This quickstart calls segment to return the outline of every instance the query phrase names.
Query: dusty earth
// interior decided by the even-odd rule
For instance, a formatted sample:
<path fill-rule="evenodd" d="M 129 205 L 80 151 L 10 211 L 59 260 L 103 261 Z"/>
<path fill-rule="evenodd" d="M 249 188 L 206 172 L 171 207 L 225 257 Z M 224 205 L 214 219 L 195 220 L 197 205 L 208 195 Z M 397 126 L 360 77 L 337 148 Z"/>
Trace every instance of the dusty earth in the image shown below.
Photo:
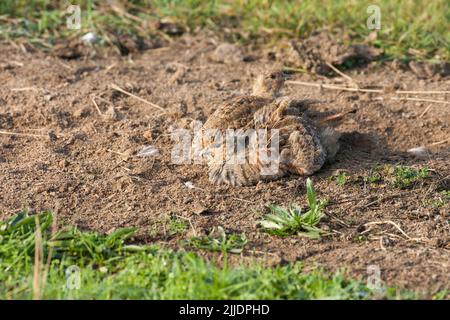
<path fill-rule="evenodd" d="M 317 100 L 311 108 L 327 116 L 350 110 L 336 127 L 342 134 L 342 146 L 335 163 L 328 165 L 312 177 L 320 198 L 329 200 L 322 227 L 331 229 L 335 235 L 316 240 L 296 237 L 279 238 L 262 232 L 257 224 L 269 203 L 306 205 L 305 178 L 294 176 L 249 187 L 212 186 L 208 181 L 205 166 L 193 164 L 178 165 L 171 162 L 171 152 L 174 145 L 170 133 L 177 128 L 189 128 L 194 120 L 204 121 L 224 99 L 250 92 L 253 78 L 266 69 L 283 63 L 284 57 L 273 50 L 246 47 L 221 51 L 225 58 L 213 53 L 220 41 L 210 36 L 191 36 L 185 35 L 161 47 L 123 56 L 113 50 L 87 48 L 87 52 L 65 56 L 4 42 L 0 44 L 0 210 L 2 219 L 28 207 L 33 212 L 53 209 L 61 223 L 106 233 L 122 227 L 138 227 L 141 241 L 179 248 L 181 239 L 209 232 L 213 227 L 222 226 L 230 232 L 245 233 L 249 241 L 243 254 L 233 256 L 235 261 L 247 261 L 256 258 L 274 264 L 290 261 L 303 261 L 307 269 L 319 265 L 331 270 L 346 268 L 351 276 L 366 278 L 368 265 L 380 266 L 382 279 L 388 284 L 432 294 L 448 287 L 450 255 L 449 202 L 442 195 L 442 190 L 449 190 L 450 180 L 449 143 L 436 144 L 425 158 L 412 157 L 406 149 L 448 140 L 450 132 L 450 105 L 419 101 L 394 100 L 394 90 L 450 90 L 450 79 L 439 74 L 423 77 L 398 64 L 373 62 L 346 72 L 362 87 L 384 89 L 383 94 L 340 91 L 290 84 L 284 91 L 293 98 Z M 389 181 L 389 173 L 376 183 L 364 182 L 380 166 L 408 165 L 417 168 L 430 167 L 430 176 L 404 189 L 395 188 Z M 170 235 L 165 228 L 171 213 L 190 219 L 191 227 L 187 233 Z M 303 72 L 294 74 L 294 80 L 348 86 L 342 77 L 326 77 Z M 160 153 L 146 158 L 136 155 L 146 145 L 155 145 Z M 414 98 L 448 100 L 448 95 L 410 95 Z M 336 175 L 346 171 L 350 179 L 345 185 L 338 185 Z M 112 89 L 113 84 L 151 104 Z M 403 232 L 389 222 L 394 222 Z"/>

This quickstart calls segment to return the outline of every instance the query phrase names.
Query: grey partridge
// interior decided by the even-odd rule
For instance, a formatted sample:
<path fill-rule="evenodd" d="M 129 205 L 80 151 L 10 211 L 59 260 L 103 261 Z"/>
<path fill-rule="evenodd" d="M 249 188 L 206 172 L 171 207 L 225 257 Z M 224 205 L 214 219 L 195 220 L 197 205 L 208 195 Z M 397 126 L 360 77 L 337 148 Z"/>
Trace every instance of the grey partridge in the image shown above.
<path fill-rule="evenodd" d="M 256 81 L 251 95 L 238 97 L 224 103 L 210 116 L 202 128 L 202 140 L 203 154 L 209 155 L 208 166 L 208 173 L 210 181 L 216 184 L 228 184 L 234 186 L 246 186 L 255 184 L 259 181 L 278 179 L 290 173 L 301 175 L 310 175 L 319 170 L 327 160 L 333 158 L 339 147 L 338 141 L 339 135 L 332 129 L 328 127 L 318 128 L 304 113 L 306 102 L 297 100 L 293 100 L 288 97 L 280 97 L 286 76 L 283 72 L 278 70 L 264 73 Z M 261 151 L 261 145 L 258 150 L 248 141 L 252 139 L 244 134 L 250 129 L 267 131 L 268 141 Z M 245 148 L 241 149 L 222 143 L 228 129 L 234 129 L 237 136 L 241 135 L 245 140 Z M 271 155 L 275 155 L 269 164 L 266 157 Z M 230 149 L 236 153 L 232 157 L 226 151 Z M 222 138 L 218 139 L 217 132 L 221 133 Z M 272 139 L 279 143 L 273 146 Z M 275 128 L 277 135 L 271 135 Z M 264 150 L 265 158 L 260 152 Z"/>

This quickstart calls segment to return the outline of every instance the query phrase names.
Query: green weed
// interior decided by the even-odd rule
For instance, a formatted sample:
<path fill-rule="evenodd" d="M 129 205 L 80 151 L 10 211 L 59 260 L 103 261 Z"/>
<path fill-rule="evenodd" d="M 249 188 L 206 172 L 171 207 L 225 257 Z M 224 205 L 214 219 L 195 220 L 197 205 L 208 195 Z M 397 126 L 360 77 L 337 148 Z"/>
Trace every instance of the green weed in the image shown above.
<path fill-rule="evenodd" d="M 317 227 L 324 215 L 323 211 L 324 203 L 317 200 L 317 198 L 312 181 L 308 177 L 306 184 L 309 210 L 302 214 L 302 209 L 294 205 L 287 209 L 274 205 L 269 206 L 271 213 L 266 215 L 260 223 L 265 231 L 271 234 L 284 237 L 290 235 L 297 234 L 313 238 L 320 238 L 320 236 L 326 232 Z"/>
<path fill-rule="evenodd" d="M 193 237 L 187 241 L 184 242 L 185 245 L 194 248 L 212 251 L 217 251 L 235 253 L 241 253 L 247 243 L 247 239 L 244 234 L 227 234 L 223 228 L 220 226 L 211 231 L 209 235 L 205 236 L 197 237 Z"/>
<path fill-rule="evenodd" d="M 398 188 L 404 189 L 409 187 L 419 180 L 427 178 L 429 175 L 429 168 L 416 169 L 408 167 L 398 166 L 394 168 L 395 179 L 394 177 L 393 185 Z"/>
<path fill-rule="evenodd" d="M 174 216 L 171 216 L 167 224 L 167 231 L 170 236 L 172 236 L 185 233 L 188 230 L 189 226 L 189 222 L 185 219 L 172 215 Z"/>

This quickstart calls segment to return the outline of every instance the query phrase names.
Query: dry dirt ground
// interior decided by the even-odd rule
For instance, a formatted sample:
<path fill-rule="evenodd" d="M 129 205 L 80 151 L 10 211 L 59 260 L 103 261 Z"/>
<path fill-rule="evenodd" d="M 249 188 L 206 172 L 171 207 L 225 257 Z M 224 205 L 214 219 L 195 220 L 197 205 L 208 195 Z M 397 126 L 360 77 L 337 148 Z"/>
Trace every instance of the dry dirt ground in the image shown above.
<path fill-rule="evenodd" d="M 204 121 L 224 99 L 249 92 L 254 76 L 282 61 L 283 57 L 268 51 L 244 47 L 244 59 L 227 58 L 225 63 L 214 60 L 213 52 L 219 42 L 212 37 L 186 35 L 162 47 L 122 57 L 113 50 L 91 51 L 75 59 L 63 59 L 51 53 L 6 43 L 0 43 L 0 210 L 2 219 L 26 207 L 33 212 L 53 209 L 61 223 L 76 225 L 86 230 L 109 232 L 122 227 L 139 227 L 140 241 L 178 247 L 181 240 L 196 234 L 203 234 L 219 225 L 231 232 L 244 233 L 250 241 L 241 256 L 233 256 L 236 261 L 258 258 L 272 264 L 302 260 L 307 268 L 319 265 L 331 270 L 346 268 L 352 276 L 366 277 L 367 265 L 379 265 L 383 281 L 391 285 L 433 293 L 449 286 L 449 201 L 439 201 L 442 190 L 449 190 L 450 160 L 448 143 L 437 144 L 423 160 L 405 153 L 407 149 L 448 139 L 450 132 L 450 105 L 429 102 L 392 100 L 392 90 L 450 90 L 450 77 L 434 76 L 422 79 L 412 72 L 389 64 L 373 63 L 348 72 L 360 86 L 386 88 L 386 94 L 365 94 L 294 85 L 287 85 L 286 93 L 294 98 L 320 100 L 312 108 L 327 115 L 350 111 L 336 128 L 342 133 L 342 146 L 335 163 L 326 166 L 312 178 L 320 198 L 329 200 L 323 225 L 334 231 L 335 235 L 316 240 L 295 237 L 279 238 L 262 232 L 257 225 L 268 203 L 306 205 L 305 179 L 295 176 L 250 187 L 213 186 L 208 181 L 204 165 L 178 165 L 171 162 L 172 142 L 170 132 L 177 128 L 189 128 L 194 119 Z M 379 165 L 405 165 L 432 169 L 429 177 L 415 183 L 407 189 L 395 188 L 385 179 L 377 183 L 364 182 Z M 164 222 L 173 213 L 191 220 L 190 230 L 184 234 L 169 235 Z M 295 73 L 295 80 L 345 85 L 339 77 L 327 78 L 306 73 Z M 151 157 L 140 157 L 136 154 L 146 145 L 155 145 L 161 154 Z M 112 89 L 111 83 L 164 109 L 163 110 Z M 351 179 L 344 185 L 338 185 L 335 175 L 346 171 Z M 447 100 L 445 96 L 411 96 L 410 97 Z M 7 135 L 8 131 L 32 135 Z M 394 222 L 405 234 L 391 224 L 385 221 Z M 195 188 L 186 187 L 186 182 L 192 183 Z"/>

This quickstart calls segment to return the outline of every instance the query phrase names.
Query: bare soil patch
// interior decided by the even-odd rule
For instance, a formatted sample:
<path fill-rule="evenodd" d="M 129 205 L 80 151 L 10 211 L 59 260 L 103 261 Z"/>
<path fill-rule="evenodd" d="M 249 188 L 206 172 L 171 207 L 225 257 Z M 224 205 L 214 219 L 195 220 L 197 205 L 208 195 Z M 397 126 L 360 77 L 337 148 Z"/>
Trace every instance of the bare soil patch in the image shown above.
<path fill-rule="evenodd" d="M 429 102 L 392 100 L 394 95 L 337 91 L 294 85 L 287 86 L 286 94 L 299 99 L 320 100 L 312 107 L 316 112 L 329 115 L 351 110 L 336 128 L 342 135 L 342 148 L 333 164 L 328 165 L 312 177 L 320 198 L 329 200 L 324 223 L 337 235 L 316 240 L 295 237 L 279 238 L 265 234 L 257 226 L 267 203 L 275 203 L 286 206 L 291 203 L 306 204 L 305 178 L 294 176 L 249 187 L 212 186 L 207 179 L 206 167 L 199 165 L 176 165 L 171 162 L 172 141 L 169 133 L 175 128 L 189 128 L 193 120 L 204 121 L 223 100 L 250 92 L 253 79 L 265 69 L 284 62 L 283 56 L 250 47 L 240 48 L 242 58 L 217 59 L 216 47 L 221 43 L 213 37 L 186 35 L 165 46 L 124 57 L 111 50 L 90 50 L 70 60 L 36 50 L 25 52 L 20 48 L 7 43 L 0 44 L 0 131 L 28 134 L 14 135 L 0 134 L 0 210 L 3 219 L 27 206 L 33 211 L 54 210 L 60 222 L 102 232 L 109 232 L 122 227 L 138 227 L 141 234 L 140 240 L 178 247 L 179 241 L 193 234 L 207 233 L 213 226 L 221 226 L 230 231 L 247 234 L 249 242 L 241 258 L 263 257 L 269 263 L 302 260 L 307 268 L 320 265 L 332 271 L 344 267 L 354 276 L 366 276 L 367 265 L 379 265 L 383 280 L 389 284 L 431 294 L 448 287 L 450 255 L 449 219 L 450 205 L 448 201 L 437 202 L 450 183 L 449 142 L 435 145 L 426 158 L 414 158 L 405 150 L 449 139 L 450 134 L 450 105 Z M 395 90 L 450 90 L 450 79 L 435 73 L 424 79 L 408 69 L 389 64 L 370 63 L 347 73 L 362 87 L 380 87 Z M 425 167 L 431 168 L 429 177 L 416 182 L 406 189 L 394 188 L 386 178 L 376 184 L 365 181 L 379 165 Z M 190 219 L 192 227 L 187 234 L 168 235 L 162 223 L 172 213 Z M 295 80 L 343 85 L 338 79 L 304 73 L 295 75 Z M 161 155 L 140 158 L 137 154 L 146 145 L 155 145 Z M 111 83 L 164 109 L 160 109 L 112 89 Z M 333 177 L 344 170 L 351 179 L 340 186 Z M 365 223 L 393 221 L 406 233 L 406 237 L 390 223 L 372 225 L 368 232 Z M 441 96 L 418 96 L 409 97 L 445 100 Z M 190 181 L 196 188 L 185 186 Z"/>

